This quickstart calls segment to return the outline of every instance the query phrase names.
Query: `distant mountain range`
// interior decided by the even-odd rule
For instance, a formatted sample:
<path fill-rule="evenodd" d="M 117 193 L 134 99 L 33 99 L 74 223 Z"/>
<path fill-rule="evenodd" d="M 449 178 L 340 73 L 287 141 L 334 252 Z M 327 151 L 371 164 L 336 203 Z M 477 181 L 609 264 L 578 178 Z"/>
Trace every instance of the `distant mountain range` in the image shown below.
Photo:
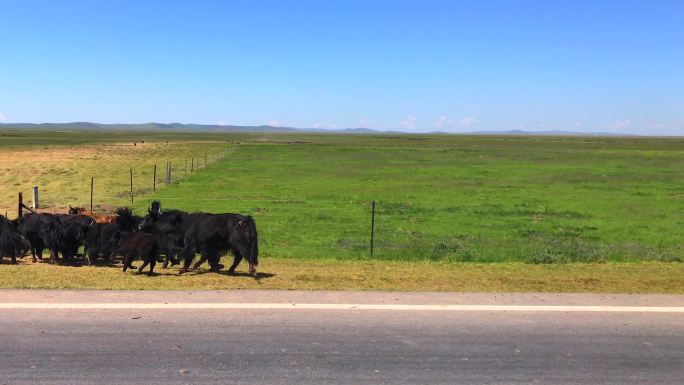
<path fill-rule="evenodd" d="M 308 132 L 331 133 L 366 134 L 406 134 L 410 132 L 376 130 L 365 128 L 330 129 L 279 127 L 266 125 L 258 126 L 214 125 L 173 123 L 116 124 L 104 124 L 88 122 L 73 122 L 69 123 L 0 123 L 0 130 L 14 130 L 39 131 L 43 130 L 60 131 L 132 131 L 137 132 L 141 131 L 160 132 L 211 132 L 215 133 L 228 132 L 270 132 L 274 133 L 285 132 Z M 635 136 L 635 135 L 600 132 L 591 133 L 567 131 L 543 131 L 539 132 L 516 130 L 509 131 L 483 131 L 456 133 L 437 131 L 415 134 L 454 134 L 477 135 L 517 135 L 521 136 L 532 135 L 581 136 Z"/>

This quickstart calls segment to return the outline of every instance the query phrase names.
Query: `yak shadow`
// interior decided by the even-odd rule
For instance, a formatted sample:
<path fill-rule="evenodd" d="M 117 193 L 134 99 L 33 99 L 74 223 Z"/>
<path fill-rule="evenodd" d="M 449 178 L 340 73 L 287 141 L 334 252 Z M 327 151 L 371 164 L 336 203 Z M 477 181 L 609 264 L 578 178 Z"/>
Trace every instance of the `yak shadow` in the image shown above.
<path fill-rule="evenodd" d="M 132 273 L 132 275 L 137 276 L 143 276 L 154 277 L 166 275 L 173 275 L 171 274 L 165 273 L 153 272 L 152 274 L 148 274 L 148 272 L 146 271 L 140 272 L 136 271 Z"/>
<path fill-rule="evenodd" d="M 258 272 L 256 273 L 256 277 L 252 275 L 247 272 L 236 272 L 230 273 L 227 271 L 221 271 L 223 270 L 216 272 L 217 274 L 226 276 L 239 277 L 249 277 L 254 278 L 258 280 L 263 279 L 267 279 L 276 276 L 276 274 L 272 273 Z"/>
<path fill-rule="evenodd" d="M 245 277 L 254 278 L 258 280 L 263 279 L 269 279 L 277 275 L 273 273 L 257 272 L 256 277 L 252 275 L 247 272 L 237 272 L 230 273 L 226 270 L 212 271 L 209 269 L 200 268 L 187 273 L 185 274 L 200 275 L 211 273 L 214 273 L 225 276 L 234 277 Z"/>
<path fill-rule="evenodd" d="M 119 260 L 112 260 L 106 261 L 101 259 L 96 261 L 91 265 L 89 266 L 98 267 L 119 268 L 123 267 L 122 266 L 122 262 Z"/>
<path fill-rule="evenodd" d="M 187 275 L 201 275 L 209 273 L 216 273 L 220 275 L 234 277 L 243 277 L 254 278 L 258 280 L 271 278 L 277 275 L 273 273 L 261 272 L 257 272 L 256 278 L 247 272 L 239 271 L 230 273 L 226 270 L 221 270 L 214 272 L 209 269 L 201 268 L 186 272 Z M 107 261 L 101 258 L 97 259 L 92 265 L 87 265 L 77 258 L 65 263 L 61 261 L 56 266 L 75 267 L 88 266 L 122 269 L 122 262 L 114 258 Z M 178 276 L 177 271 L 171 271 L 171 266 L 168 272 L 153 272 L 152 276 Z M 17 265 L 25 265 L 34 264 L 29 257 L 17 259 Z M 35 264 L 39 264 L 54 265 L 50 257 L 45 257 L 35 262 Z M 146 272 L 138 273 L 135 264 L 128 269 L 132 270 L 132 275 L 146 275 Z M 0 262 L 0 264 L 9 264 L 9 260 Z"/>

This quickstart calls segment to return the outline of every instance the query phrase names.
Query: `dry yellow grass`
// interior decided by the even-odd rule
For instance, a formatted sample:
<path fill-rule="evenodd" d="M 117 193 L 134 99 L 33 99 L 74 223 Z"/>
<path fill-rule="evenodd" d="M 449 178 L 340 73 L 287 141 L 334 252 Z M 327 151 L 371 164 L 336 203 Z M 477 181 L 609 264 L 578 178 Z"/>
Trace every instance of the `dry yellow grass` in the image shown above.
<path fill-rule="evenodd" d="M 67 267 L 25 262 L 20 265 L 0 265 L 0 288 L 128 289 L 135 290 L 205 290 L 230 289 L 369 290 L 433 291 L 502 292 L 586 292 L 609 293 L 684 293 L 684 264 L 650 262 L 644 263 L 571 264 L 535 265 L 519 263 L 475 264 L 474 263 L 446 264 L 427 262 L 347 261 L 284 259 L 265 259 L 259 269 L 261 278 L 257 280 L 245 275 L 230 276 L 223 274 L 210 273 L 205 270 L 181 276 L 177 276 L 177 269 L 159 269 L 159 275 L 152 277 L 123 272 L 117 267 Z"/>
<path fill-rule="evenodd" d="M 223 141 L 205 141 L 191 142 L 177 141 L 149 142 L 144 143 L 131 141 L 119 143 L 98 143 L 63 145 L 30 145 L 15 147 L 0 147 L 0 214 L 7 212 L 9 217 L 16 217 L 17 192 L 25 193 L 25 202 L 29 204 L 32 186 L 39 186 L 42 211 L 53 212 L 65 212 L 69 205 L 86 205 L 89 201 L 90 178 L 95 177 L 95 205 L 101 209 L 130 204 L 130 168 L 134 169 L 134 186 L 136 197 L 152 191 L 153 165 L 157 165 L 157 181 L 160 188 L 164 178 L 164 168 L 167 161 L 172 161 L 174 166 L 173 179 L 182 177 L 186 159 L 199 156 L 204 163 L 204 154 L 211 155 L 217 154 L 231 147 Z"/>

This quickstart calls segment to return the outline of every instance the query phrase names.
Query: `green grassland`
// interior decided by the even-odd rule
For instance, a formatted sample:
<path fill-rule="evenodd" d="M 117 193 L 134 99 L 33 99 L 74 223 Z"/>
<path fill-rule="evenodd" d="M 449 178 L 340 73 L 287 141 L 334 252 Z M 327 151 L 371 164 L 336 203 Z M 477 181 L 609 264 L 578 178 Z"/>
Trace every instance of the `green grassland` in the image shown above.
<path fill-rule="evenodd" d="M 173 278 L 175 288 L 246 287 L 453 290 L 681 292 L 684 282 L 680 260 L 684 260 L 684 140 L 680 138 L 638 138 L 416 135 L 350 135 L 290 133 L 178 133 L 0 132 L 0 196 L 4 210 L 15 210 L 18 190 L 28 194 L 32 185 L 40 185 L 43 202 L 52 210 L 62 210 L 69 204 L 87 205 L 89 178 L 94 175 L 96 211 L 130 204 L 129 167 L 135 170 L 134 210 L 143 215 L 152 199 L 160 199 L 163 207 L 193 211 L 246 213 L 255 216 L 260 238 L 261 271 L 276 275 L 253 282 L 244 277 L 193 275 L 194 279 Z M 115 269 L 81 268 L 91 273 L 76 281 L 57 278 L 73 269 L 39 265 L 0 268 L 1 287 L 69 287 L 116 288 L 148 288 L 143 277 L 123 276 Z M 184 160 L 209 155 L 209 164 L 193 174 L 183 172 Z M 371 202 L 376 201 L 374 256 L 370 257 Z M 174 182 L 164 187 L 162 169 L 167 160 L 174 164 Z M 151 192 L 152 166 L 157 163 L 159 190 Z M 162 278 L 151 281 L 149 288 L 166 288 Z M 164 276 L 175 271 L 162 270 Z"/>
<path fill-rule="evenodd" d="M 240 212 L 255 215 L 260 232 L 261 252 L 270 257 L 368 259 L 372 201 L 376 201 L 375 259 L 468 262 L 519 261 L 537 263 L 661 260 L 678 262 L 684 255 L 682 225 L 684 210 L 684 142 L 677 139 L 425 136 L 298 136 L 295 142 L 292 137 L 282 135 L 243 142 L 232 156 L 152 196 L 168 207 L 215 212 Z M 143 210 L 149 198 L 135 206 Z"/>

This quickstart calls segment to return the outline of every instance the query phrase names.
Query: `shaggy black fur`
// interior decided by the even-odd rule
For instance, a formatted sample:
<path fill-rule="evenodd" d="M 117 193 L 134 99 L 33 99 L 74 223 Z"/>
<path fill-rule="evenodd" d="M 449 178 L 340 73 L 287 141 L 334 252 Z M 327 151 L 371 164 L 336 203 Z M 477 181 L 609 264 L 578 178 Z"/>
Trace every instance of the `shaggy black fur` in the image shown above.
<path fill-rule="evenodd" d="M 118 232 L 115 236 L 117 240 L 116 252 L 120 253 L 124 256 L 123 263 L 123 271 L 125 272 L 131 265 L 133 260 L 140 259 L 143 263 L 138 270 L 140 274 L 149 263 L 150 268 L 147 274 L 151 276 L 157 261 L 158 251 L 158 246 L 154 235 L 147 233 L 140 232 L 136 233 L 126 232 Z"/>
<path fill-rule="evenodd" d="M 17 263 L 16 259 L 25 255 L 30 246 L 26 240 L 21 235 L 18 231 L 18 222 L 9 220 L 0 214 L 0 263 L 5 257 L 9 257 L 12 264 L 16 264 Z"/>
<path fill-rule="evenodd" d="M 132 232 L 136 231 L 143 218 L 133 215 L 130 209 L 126 208 L 120 208 L 116 210 L 116 219 L 113 223 L 99 224 L 95 223 L 92 227 L 89 233 L 86 241 L 87 255 L 87 263 L 93 265 L 98 258 L 103 257 L 107 263 L 113 255 L 116 244 L 115 236 L 120 232 Z"/>
<path fill-rule="evenodd" d="M 220 256 L 228 251 L 232 251 L 234 258 L 233 263 L 229 269 L 229 273 L 233 273 L 235 269 L 243 258 L 248 261 L 250 274 L 256 275 L 256 267 L 258 263 L 258 239 L 255 221 L 252 217 L 238 214 L 195 214 L 188 221 L 184 239 L 184 247 L 181 253 L 185 265 L 181 268 L 180 275 L 187 271 L 196 253 L 200 253 L 202 257 L 197 266 L 205 260 L 209 261 L 212 271 L 220 270 L 219 260 Z"/>

